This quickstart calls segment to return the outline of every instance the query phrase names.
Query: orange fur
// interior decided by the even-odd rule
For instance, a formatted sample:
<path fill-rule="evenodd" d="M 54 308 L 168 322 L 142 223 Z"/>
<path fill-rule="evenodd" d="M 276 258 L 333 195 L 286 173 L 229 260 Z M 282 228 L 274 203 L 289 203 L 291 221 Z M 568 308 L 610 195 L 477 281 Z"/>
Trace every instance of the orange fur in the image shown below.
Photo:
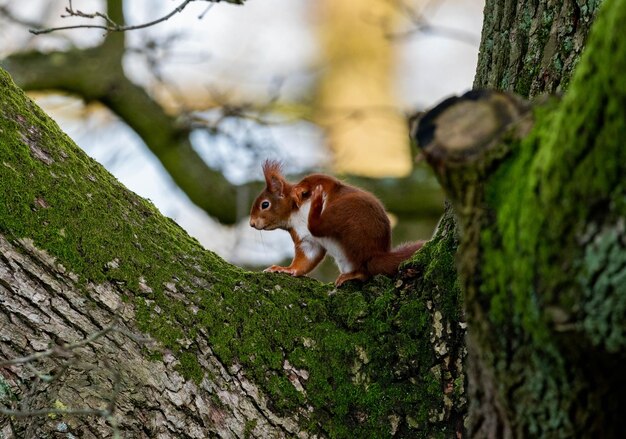
<path fill-rule="evenodd" d="M 376 274 L 393 275 L 401 262 L 407 259 L 424 244 L 420 241 L 391 249 L 391 226 L 387 215 L 380 201 L 373 194 L 343 183 L 333 177 L 321 174 L 311 174 L 295 184 L 288 183 L 282 175 L 280 163 L 266 160 L 263 167 L 267 187 L 254 202 L 251 212 L 251 225 L 257 229 L 268 230 L 279 228 L 289 230 L 295 246 L 295 256 L 289 267 L 272 266 L 265 271 L 282 272 L 297 276 L 306 274 L 315 268 L 327 253 L 334 257 L 341 272 L 335 283 L 339 286 L 349 280 L 365 280 Z"/>

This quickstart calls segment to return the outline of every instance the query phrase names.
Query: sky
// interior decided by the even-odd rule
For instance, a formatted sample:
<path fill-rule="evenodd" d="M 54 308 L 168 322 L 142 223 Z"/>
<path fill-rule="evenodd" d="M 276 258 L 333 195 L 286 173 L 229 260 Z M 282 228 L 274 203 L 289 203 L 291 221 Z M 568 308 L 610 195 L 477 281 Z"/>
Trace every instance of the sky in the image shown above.
<path fill-rule="evenodd" d="M 127 32 L 128 52 L 123 63 L 130 79 L 158 93 L 182 96 L 192 106 L 195 97 L 219 92 L 241 100 L 268 101 L 279 85 L 281 99 L 297 99 L 306 95 L 315 84 L 320 50 L 316 37 L 316 0 L 248 0 L 244 6 L 234 6 L 223 2 L 211 5 L 205 2 L 193 2 L 183 11 L 165 22 L 144 30 Z M 191 204 L 170 180 L 136 135 L 115 117 L 95 104 L 85 106 L 82 102 L 62 96 L 37 94 L 36 100 L 87 153 L 102 163 L 127 187 L 152 201 L 165 214 L 171 217 L 204 245 L 232 262 L 240 264 L 270 264 L 289 256 L 293 250 L 289 235 L 283 232 L 261 232 L 251 229 L 245 221 L 234 228 L 221 226 Z M 416 6 L 436 31 L 412 34 L 414 26 L 406 13 L 400 20 L 395 39 L 397 62 L 395 90 L 401 110 L 426 109 L 451 94 L 461 93 L 471 88 L 477 59 L 483 4 L 482 0 L 442 0 Z M 320 148 L 323 138 L 319 128 L 305 122 L 282 127 L 251 127 L 235 121 L 228 129 L 243 144 L 250 140 L 268 144 L 294 170 L 308 169 L 324 162 L 326 155 Z M 28 48 L 51 50 L 67 47 L 69 40 L 81 46 L 95 45 L 102 34 L 99 30 L 79 30 L 60 32 L 44 37 L 33 37 L 26 29 L 2 23 L 0 27 L 0 58 L 13 51 Z M 195 147 L 211 165 L 223 168 L 226 176 L 235 183 L 259 178 L 262 173 L 251 156 L 233 154 L 230 142 L 195 133 L 192 139 Z M 37 20 L 47 16 L 47 25 L 68 25 L 80 20 L 60 17 L 67 2 L 62 0 L 30 0 L 20 3 L 16 11 L 22 19 Z M 180 2 L 171 0 L 134 0 L 126 2 L 127 21 L 131 24 L 149 21 L 172 10 Z M 74 0 L 73 6 L 86 12 L 102 10 L 103 2 L 96 0 Z M 154 41 L 162 48 L 146 53 L 144 48 Z M 0 0 L 0 5 L 16 5 L 15 0 Z M 157 69 L 151 68 L 151 61 L 156 61 Z"/>

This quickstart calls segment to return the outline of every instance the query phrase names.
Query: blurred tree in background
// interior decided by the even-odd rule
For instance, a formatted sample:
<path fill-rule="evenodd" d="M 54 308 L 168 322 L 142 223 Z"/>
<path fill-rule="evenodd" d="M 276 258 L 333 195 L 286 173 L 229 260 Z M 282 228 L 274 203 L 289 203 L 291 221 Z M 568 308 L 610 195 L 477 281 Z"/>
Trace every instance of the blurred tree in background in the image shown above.
<path fill-rule="evenodd" d="M 231 96 L 227 90 L 203 90 L 192 84 L 186 85 L 193 93 L 182 90 L 176 95 L 176 85 L 164 83 L 159 76 L 158 53 L 167 51 L 167 39 L 148 41 L 141 50 L 152 60 L 153 73 L 161 82 L 149 87 L 137 83 L 124 66 L 125 57 L 137 49 L 136 45 L 128 45 L 128 33 L 111 31 L 93 45 L 80 44 L 80 34 L 73 34 L 69 48 L 61 50 L 24 50 L 7 55 L 0 64 L 8 70 L 23 89 L 67 92 L 88 102 L 100 102 L 135 131 L 174 181 L 194 203 L 220 222 L 230 224 L 247 214 L 247 209 L 259 188 L 258 184 L 242 186 L 230 182 L 218 168 L 211 168 L 198 152 L 191 137 L 199 131 L 215 135 L 228 131 L 228 121 L 236 118 L 260 125 L 276 125 L 305 121 L 318 123 L 329 132 L 328 141 L 334 153 L 329 164 L 354 182 L 376 192 L 391 212 L 404 216 L 436 216 L 441 210 L 442 196 L 423 171 L 408 176 L 412 168 L 406 118 L 398 109 L 391 90 L 393 45 L 379 21 L 393 19 L 399 8 L 392 2 L 371 0 L 371 5 L 363 3 L 361 11 L 371 11 L 371 18 L 355 14 L 356 19 L 345 20 L 354 4 L 341 7 L 339 2 L 315 5 L 310 12 L 319 14 L 321 41 L 326 41 L 320 65 L 323 72 L 319 98 L 304 95 L 304 100 L 292 101 L 282 99 L 280 88 L 268 91 L 269 97 L 248 101 L 235 91 Z M 107 0 L 104 5 L 86 4 L 103 14 L 90 20 L 85 17 L 87 9 L 76 2 L 65 20 L 82 18 L 81 24 L 91 26 L 106 23 L 102 16 L 118 26 L 126 26 L 124 0 Z M 260 142 L 251 146 L 256 166 L 269 155 L 282 153 L 266 149 Z M 20 22 L 21 8 L 16 3 L 3 6 L 4 16 Z M 42 28 L 56 10 L 50 5 L 46 13 L 41 13 L 42 23 L 27 21 L 29 27 Z M 368 175 L 388 178 L 382 181 L 357 176 Z M 52 2 L 60 8 L 65 2 Z"/>

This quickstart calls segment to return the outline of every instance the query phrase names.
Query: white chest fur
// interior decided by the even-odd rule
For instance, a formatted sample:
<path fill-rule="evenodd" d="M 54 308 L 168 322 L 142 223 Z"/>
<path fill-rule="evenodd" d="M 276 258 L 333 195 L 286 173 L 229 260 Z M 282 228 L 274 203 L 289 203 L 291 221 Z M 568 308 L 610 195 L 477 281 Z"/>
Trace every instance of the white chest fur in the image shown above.
<path fill-rule="evenodd" d="M 320 248 L 326 249 L 327 253 L 333 257 L 341 273 L 347 273 L 354 270 L 352 264 L 345 254 L 344 250 L 338 242 L 331 238 L 321 237 L 314 237 L 309 230 L 308 225 L 308 220 L 311 204 L 310 199 L 301 205 L 300 209 L 291 216 L 289 224 L 294 230 L 301 241 L 301 247 L 309 259 L 314 258 L 319 252 Z"/>
<path fill-rule="evenodd" d="M 308 228 L 308 218 L 310 210 L 311 205 L 311 201 L 309 200 L 300 206 L 300 209 L 292 214 L 289 220 L 289 226 L 294 229 L 300 240 L 306 240 L 315 239 L 311 234 Z"/>

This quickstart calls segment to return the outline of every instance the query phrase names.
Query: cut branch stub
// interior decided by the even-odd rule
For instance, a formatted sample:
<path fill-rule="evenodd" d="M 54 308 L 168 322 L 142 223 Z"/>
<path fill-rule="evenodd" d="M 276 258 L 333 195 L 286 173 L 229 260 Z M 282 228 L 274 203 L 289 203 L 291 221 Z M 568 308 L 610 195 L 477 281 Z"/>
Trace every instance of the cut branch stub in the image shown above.
<path fill-rule="evenodd" d="M 494 162 L 506 156 L 510 148 L 502 140 L 504 135 L 514 127 L 513 133 L 516 138 L 527 132 L 530 127 L 529 123 L 519 124 L 521 120 L 528 121 L 525 116 L 529 114 L 530 104 L 523 99 L 513 94 L 488 90 L 472 90 L 460 97 L 454 96 L 445 100 L 433 109 L 424 114 L 411 133 L 427 160 L 435 170 L 440 181 L 450 196 L 458 201 L 461 194 L 460 190 L 477 178 L 484 178 Z"/>

